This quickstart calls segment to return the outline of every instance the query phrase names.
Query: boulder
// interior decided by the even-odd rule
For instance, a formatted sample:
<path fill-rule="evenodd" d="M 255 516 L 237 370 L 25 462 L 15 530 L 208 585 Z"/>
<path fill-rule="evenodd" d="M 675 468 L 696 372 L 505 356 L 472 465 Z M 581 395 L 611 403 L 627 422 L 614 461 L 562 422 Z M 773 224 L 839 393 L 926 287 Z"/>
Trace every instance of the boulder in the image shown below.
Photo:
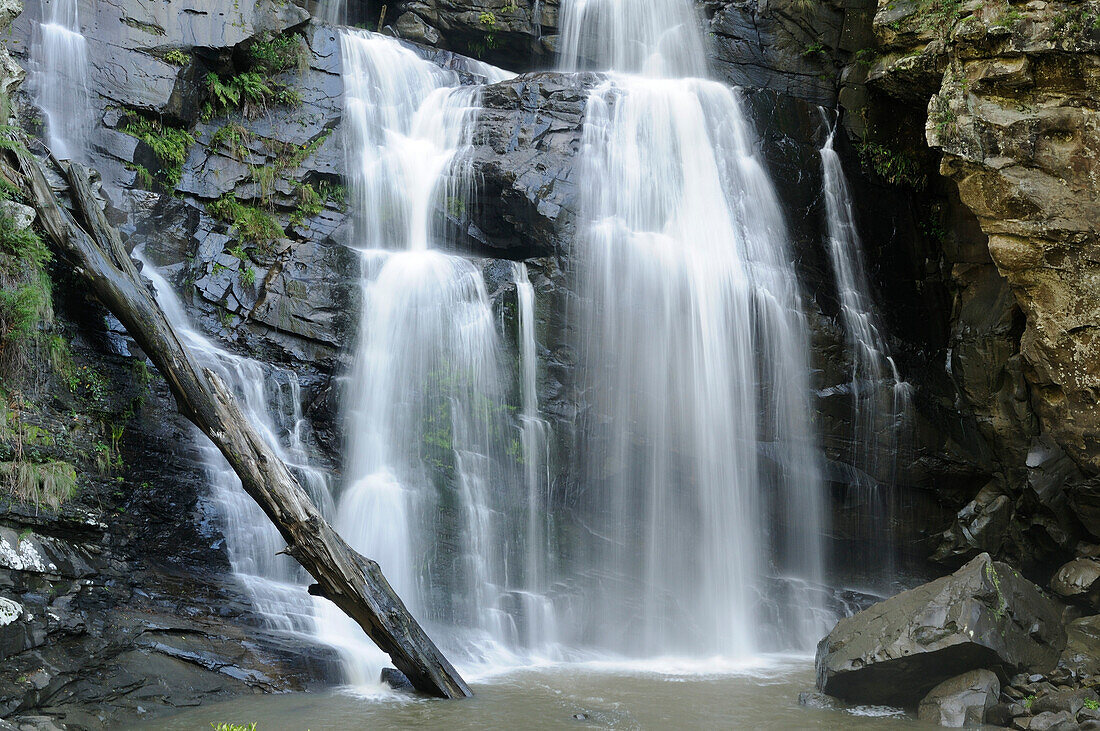
<path fill-rule="evenodd" d="M 1051 589 L 1057 594 L 1065 598 L 1086 602 L 1094 607 L 1100 607 L 1100 561 L 1092 558 L 1079 558 L 1065 564 L 1056 571 L 1051 581 Z"/>
<path fill-rule="evenodd" d="M 919 720 L 954 728 L 981 726 L 985 720 L 987 710 L 996 704 L 1000 693 L 1000 683 L 995 673 L 982 669 L 968 672 L 945 681 L 936 686 L 921 701 L 918 708 L 918 716 Z"/>
<path fill-rule="evenodd" d="M 1065 649 L 1059 662 L 1060 667 L 1065 668 L 1080 677 L 1100 674 L 1100 614 L 1074 620 L 1066 624 L 1067 640 Z"/>
<path fill-rule="evenodd" d="M 1076 730 L 1078 726 L 1073 715 L 1066 711 L 1055 713 L 1049 711 L 1040 713 L 1031 718 L 1030 722 L 1027 726 L 1028 731 L 1065 731 Z"/>
<path fill-rule="evenodd" d="M 400 670 L 390 667 L 386 667 L 381 670 L 380 677 L 380 682 L 390 687 L 395 690 L 413 690 L 413 686 L 411 682 Z"/>
<path fill-rule="evenodd" d="M 816 664 L 818 688 L 826 693 L 857 702 L 912 707 L 937 684 L 970 670 L 1000 666 L 1011 672 L 1026 670 L 1042 672 L 1054 667 L 1067 641 L 1059 604 L 1045 596 L 1040 589 L 1007 566 L 982 553 L 953 574 L 905 592 L 841 621 L 818 646 Z"/>

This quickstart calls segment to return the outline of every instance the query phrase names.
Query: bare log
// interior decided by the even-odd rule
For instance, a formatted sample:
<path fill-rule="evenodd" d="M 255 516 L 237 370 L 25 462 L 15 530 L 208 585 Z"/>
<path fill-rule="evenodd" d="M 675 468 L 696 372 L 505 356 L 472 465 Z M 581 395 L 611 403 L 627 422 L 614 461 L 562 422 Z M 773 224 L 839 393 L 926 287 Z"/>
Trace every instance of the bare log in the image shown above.
<path fill-rule="evenodd" d="M 165 316 L 127 252 L 116 229 L 107 220 L 91 188 L 86 169 L 73 162 L 65 171 L 81 223 L 59 204 L 36 158 L 23 151 L 17 151 L 18 164 L 46 233 L 100 300 L 122 323 L 167 380 L 180 412 L 215 442 L 241 480 L 243 486 L 279 530 L 288 545 L 286 551 L 318 582 L 309 588 L 310 593 L 327 598 L 358 623 L 419 691 L 439 697 L 456 698 L 472 696 L 469 687 L 416 621 L 384 577 L 377 563 L 354 552 L 325 520 L 291 472 L 244 417 L 234 396 L 212 371 L 200 368 Z"/>

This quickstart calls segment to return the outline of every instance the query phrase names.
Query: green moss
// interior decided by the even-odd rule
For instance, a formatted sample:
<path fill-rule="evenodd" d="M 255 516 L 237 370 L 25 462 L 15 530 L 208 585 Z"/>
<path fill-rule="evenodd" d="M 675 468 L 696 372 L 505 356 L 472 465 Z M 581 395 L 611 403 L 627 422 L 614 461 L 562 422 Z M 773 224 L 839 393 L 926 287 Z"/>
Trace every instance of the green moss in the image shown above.
<path fill-rule="evenodd" d="M 167 125 L 159 121 L 136 115 L 132 115 L 123 126 L 122 131 L 142 141 L 152 150 L 161 167 L 161 173 L 165 181 L 173 186 L 180 182 L 183 166 L 186 161 L 189 146 L 195 142 L 194 138 L 187 130 Z"/>
<path fill-rule="evenodd" d="M 13 365 L 20 360 L 24 347 L 39 336 L 43 325 L 52 321 L 52 287 L 45 268 L 51 259 L 51 254 L 42 239 L 30 228 L 19 228 L 11 216 L 0 213 L 0 354 L 5 365 Z"/>
<path fill-rule="evenodd" d="M 254 243 L 267 243 L 286 234 L 274 218 L 268 213 L 259 208 L 247 205 L 239 201 L 230 193 L 207 205 L 207 210 L 214 218 L 229 224 L 241 240 Z"/>

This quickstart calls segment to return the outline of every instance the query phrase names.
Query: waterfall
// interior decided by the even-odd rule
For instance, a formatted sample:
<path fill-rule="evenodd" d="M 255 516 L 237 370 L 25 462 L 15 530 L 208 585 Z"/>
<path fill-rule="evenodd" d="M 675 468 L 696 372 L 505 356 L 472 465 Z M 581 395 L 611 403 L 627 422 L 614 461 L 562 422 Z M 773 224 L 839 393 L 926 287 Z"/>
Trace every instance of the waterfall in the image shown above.
<path fill-rule="evenodd" d="M 827 628 L 813 606 L 795 606 L 780 614 L 760 601 L 764 577 L 776 571 L 818 581 L 822 578 L 822 486 L 809 400 L 808 336 L 783 216 L 773 188 L 754 151 L 755 141 L 736 91 L 703 78 L 706 66 L 692 4 L 686 0 L 571 0 L 563 3 L 563 68 L 594 68 L 611 72 L 590 94 L 584 131 L 582 213 L 576 252 L 580 293 L 587 303 L 580 317 L 582 390 L 587 396 L 581 453 L 585 505 L 584 572 L 589 609 L 581 641 L 631 655 L 741 656 L 777 646 L 809 649 Z"/>
<path fill-rule="evenodd" d="M 228 554 L 235 575 L 250 596 L 253 608 L 269 628 L 310 636 L 316 633 L 315 615 L 319 602 L 307 594 L 308 577 L 302 568 L 289 557 L 277 554 L 287 545 L 271 522 L 242 488 L 239 478 L 214 444 L 196 429 L 195 440 L 220 516 Z M 153 285 L 157 299 L 170 323 L 202 366 L 215 372 L 236 395 L 246 417 L 293 473 L 324 514 L 333 514 L 326 473 L 310 465 L 305 444 L 308 426 L 302 412 L 298 379 L 293 371 L 269 366 L 224 350 L 193 328 L 173 288 L 138 249 L 133 254 L 142 265 L 142 273 Z"/>
<path fill-rule="evenodd" d="M 88 58 L 85 39 L 81 32 L 78 14 L 78 0 L 44 0 L 42 20 L 39 24 L 31 53 L 32 66 L 35 70 L 34 84 L 37 105 L 43 112 L 49 148 L 60 159 L 79 159 L 87 148 L 87 138 L 90 130 L 88 76 Z"/>
<path fill-rule="evenodd" d="M 448 243 L 435 222 L 437 210 L 461 216 L 470 183 L 469 165 L 463 161 L 478 101 L 476 88 L 460 87 L 459 74 L 436 67 L 390 37 L 347 30 L 341 34 L 345 87 L 345 146 L 357 240 L 362 251 L 362 318 L 346 402 L 347 460 L 337 516 L 337 529 L 358 551 L 377 560 L 412 612 L 428 625 L 437 641 L 468 661 L 488 659 L 500 647 L 514 642 L 518 630 L 502 602 L 512 580 L 507 573 L 512 536 L 502 530 L 510 488 L 519 482 L 506 449 L 515 430 L 506 399 L 509 389 L 501 363 L 500 346 L 482 274 L 472 261 L 439 251 Z M 373 660 L 352 669 L 353 676 L 366 680 L 378 670 Z"/>
<path fill-rule="evenodd" d="M 852 438 L 855 474 L 848 496 L 852 512 L 864 517 L 863 534 L 870 538 L 873 548 L 866 566 L 868 572 L 888 580 L 893 572 L 893 489 L 896 485 L 898 454 L 902 446 L 909 400 L 909 385 L 901 380 L 883 335 L 883 329 L 874 308 L 864 262 L 862 245 L 854 217 L 852 199 L 839 157 L 833 147 L 838 125 L 832 125 L 820 153 L 823 169 L 823 184 L 826 213 L 827 251 L 836 278 L 840 307 L 840 319 L 845 331 L 851 364 Z"/>
<path fill-rule="evenodd" d="M 524 623 L 521 641 L 524 647 L 548 652 L 559 641 L 555 609 L 549 596 L 551 558 L 558 552 L 551 539 L 553 506 L 550 501 L 549 450 L 549 424 L 540 415 L 538 396 L 538 362 L 535 315 L 535 292 L 524 263 L 516 263 L 514 267 L 518 310 L 518 331 L 520 378 L 520 414 L 522 459 L 526 489 L 526 524 L 523 531 L 524 544 L 522 549 L 525 560 L 525 589 L 518 593 L 520 619 Z"/>

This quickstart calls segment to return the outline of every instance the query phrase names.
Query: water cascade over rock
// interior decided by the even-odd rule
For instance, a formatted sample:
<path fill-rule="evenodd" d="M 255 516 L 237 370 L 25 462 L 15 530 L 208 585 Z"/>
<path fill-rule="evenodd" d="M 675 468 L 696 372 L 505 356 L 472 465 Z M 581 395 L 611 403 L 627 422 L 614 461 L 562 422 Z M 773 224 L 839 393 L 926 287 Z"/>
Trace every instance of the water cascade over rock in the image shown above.
<path fill-rule="evenodd" d="M 357 550 L 378 560 L 397 591 L 443 645 L 461 649 L 460 658 L 481 659 L 514 635 L 510 618 L 499 606 L 507 583 L 508 533 L 501 529 L 510 489 L 521 481 L 506 450 L 513 434 L 497 334 L 481 272 L 472 261 L 439 251 L 445 239 L 433 222 L 440 203 L 457 215 L 467 197 L 468 172 L 460 154 L 467 141 L 477 102 L 476 87 L 459 87 L 459 75 L 428 62 L 392 38 L 345 30 L 342 36 L 346 115 L 344 130 L 352 207 L 357 217 L 356 236 L 362 252 L 362 320 L 346 405 L 348 454 L 336 528 Z M 377 675 L 377 666 L 360 661 L 352 679 L 363 682 Z"/>
<path fill-rule="evenodd" d="M 309 577 L 296 561 L 280 553 L 287 544 L 253 499 L 244 492 L 239 479 L 216 446 L 196 431 L 196 446 L 220 514 L 222 531 L 234 573 L 252 599 L 253 607 L 270 629 L 312 636 L 316 631 L 315 619 L 319 602 L 306 592 Z M 171 285 L 138 250 L 134 252 L 144 276 L 152 282 L 158 301 L 177 332 L 181 334 L 204 367 L 212 370 L 235 392 L 248 420 L 256 427 L 281 460 L 286 463 L 323 513 L 333 513 L 327 474 L 309 463 L 305 445 L 308 425 L 302 414 L 298 379 L 293 371 L 276 368 L 222 349 L 194 328 Z"/>
<path fill-rule="evenodd" d="M 77 0 L 44 0 L 43 17 L 38 27 L 32 51 L 32 63 L 36 72 L 34 79 L 37 104 L 43 112 L 49 148 L 58 159 L 79 159 L 86 147 L 90 124 L 89 114 L 88 71 L 89 64 L 85 39 L 81 32 Z"/>
<path fill-rule="evenodd" d="M 885 339 L 884 332 L 871 297 L 861 242 L 853 212 L 853 203 L 840 158 L 833 147 L 838 126 L 833 126 L 820 153 L 823 169 L 823 187 L 826 206 L 826 244 L 838 291 L 841 322 L 845 331 L 851 366 L 850 396 L 853 405 L 852 440 L 856 467 L 849 484 L 849 499 L 854 513 L 865 516 L 869 524 L 861 531 L 874 543 L 866 567 L 868 572 L 887 582 L 892 575 L 894 544 L 891 522 L 894 518 L 894 489 L 896 485 L 898 452 L 902 449 L 910 398 L 909 385 L 901 380 Z"/>
<path fill-rule="evenodd" d="M 788 599 L 778 611 L 761 600 L 763 576 L 777 572 L 819 581 L 822 570 L 822 503 L 817 444 L 810 419 L 806 328 L 783 215 L 771 184 L 754 151 L 754 138 L 736 90 L 705 79 L 706 65 L 691 3 L 680 0 L 575 0 L 563 4 L 563 68 L 611 71 L 590 96 L 585 127 L 582 217 L 576 259 L 583 305 L 580 321 L 583 390 L 587 400 L 580 451 L 587 501 L 584 579 L 590 606 L 582 631 L 584 641 L 629 655 L 741 656 L 776 647 L 809 647 L 827 627 L 808 599 Z"/>

